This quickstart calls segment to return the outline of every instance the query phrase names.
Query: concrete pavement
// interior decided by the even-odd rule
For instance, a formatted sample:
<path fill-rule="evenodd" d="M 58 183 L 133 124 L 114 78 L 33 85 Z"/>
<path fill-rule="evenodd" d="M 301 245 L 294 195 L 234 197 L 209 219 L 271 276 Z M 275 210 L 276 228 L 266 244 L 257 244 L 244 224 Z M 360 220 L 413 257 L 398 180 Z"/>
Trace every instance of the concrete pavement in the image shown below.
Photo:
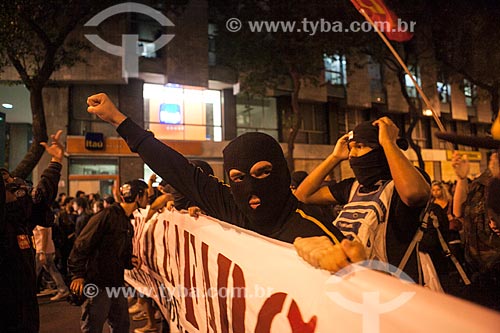
<path fill-rule="evenodd" d="M 80 326 L 79 322 L 80 318 L 81 310 L 80 306 L 74 306 L 65 301 L 60 301 L 52 302 L 49 300 L 52 295 L 41 297 L 38 298 L 40 311 L 40 333 L 73 333 L 80 332 Z M 133 332 L 135 328 L 143 327 L 147 321 L 134 321 L 130 318 L 130 332 Z M 109 326 L 105 323 L 103 331 L 105 333 L 110 333 Z"/>

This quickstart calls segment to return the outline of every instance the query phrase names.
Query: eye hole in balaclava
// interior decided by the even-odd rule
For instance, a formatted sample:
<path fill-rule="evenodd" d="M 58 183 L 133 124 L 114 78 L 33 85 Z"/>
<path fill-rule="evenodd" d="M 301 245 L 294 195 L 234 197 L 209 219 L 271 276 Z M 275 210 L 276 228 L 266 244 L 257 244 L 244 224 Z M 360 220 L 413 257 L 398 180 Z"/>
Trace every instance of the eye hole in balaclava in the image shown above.
<path fill-rule="evenodd" d="M 245 174 L 236 181 L 230 180 L 231 191 L 238 207 L 253 224 L 268 224 L 277 223 L 280 216 L 291 194 L 289 187 L 290 181 L 290 175 L 284 155 L 281 147 L 275 139 L 264 133 L 253 132 L 243 134 L 230 142 L 223 152 L 224 158 L 224 169 L 229 174 L 230 170 L 235 169 Z M 257 178 L 251 175 L 251 169 L 257 162 L 268 161 L 272 166 L 269 175 Z M 260 199 L 260 204 L 256 209 L 252 209 L 249 202 L 253 195 Z M 267 172 L 264 168 L 262 172 Z"/>

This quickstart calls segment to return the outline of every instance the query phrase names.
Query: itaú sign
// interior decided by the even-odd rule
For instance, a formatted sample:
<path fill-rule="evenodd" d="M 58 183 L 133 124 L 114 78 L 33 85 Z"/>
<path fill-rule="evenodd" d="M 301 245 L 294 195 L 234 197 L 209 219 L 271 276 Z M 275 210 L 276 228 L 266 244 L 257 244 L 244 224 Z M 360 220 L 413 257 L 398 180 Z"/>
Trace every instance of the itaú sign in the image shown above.
<path fill-rule="evenodd" d="M 105 146 L 104 136 L 103 133 L 91 132 L 87 132 L 85 135 L 85 148 L 89 150 L 104 150 Z"/>

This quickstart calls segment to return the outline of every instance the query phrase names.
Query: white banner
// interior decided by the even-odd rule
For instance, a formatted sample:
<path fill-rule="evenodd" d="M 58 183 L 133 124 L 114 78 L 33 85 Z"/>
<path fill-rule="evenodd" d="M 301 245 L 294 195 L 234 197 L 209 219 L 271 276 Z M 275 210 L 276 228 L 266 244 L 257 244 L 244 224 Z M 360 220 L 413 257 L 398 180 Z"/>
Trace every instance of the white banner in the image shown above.
<path fill-rule="evenodd" d="M 498 332 L 500 325 L 500 313 L 399 280 L 389 275 L 352 265 L 350 270 L 339 276 L 312 267 L 300 259 L 291 245 L 267 238 L 208 217 L 193 218 L 177 212 L 165 212 L 144 225 L 141 216 L 136 215 L 135 225 L 134 252 L 141 257 L 143 264 L 140 270 L 126 271 L 126 281 L 141 292 L 153 298 L 159 305 L 163 314 L 171 323 L 171 327 L 182 332 L 274 332 L 327 333 L 341 331 L 370 333 L 387 332 Z"/>

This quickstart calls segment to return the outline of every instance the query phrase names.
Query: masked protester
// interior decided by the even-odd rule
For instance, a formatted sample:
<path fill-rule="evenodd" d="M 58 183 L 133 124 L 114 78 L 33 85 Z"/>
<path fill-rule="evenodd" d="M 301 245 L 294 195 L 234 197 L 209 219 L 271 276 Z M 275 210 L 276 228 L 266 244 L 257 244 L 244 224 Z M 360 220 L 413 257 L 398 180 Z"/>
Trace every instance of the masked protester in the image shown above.
<path fill-rule="evenodd" d="M 413 166 L 400 149 L 397 138 L 399 130 L 389 118 L 384 117 L 372 122 L 364 122 L 356 126 L 354 130 L 339 139 L 332 153 L 304 180 L 295 193 L 298 198 L 308 204 L 336 204 L 345 205 L 333 223 L 350 239 L 357 239 L 361 241 L 367 253 L 368 259 L 377 259 L 398 266 L 416 231 L 420 224 L 419 216 L 429 196 L 430 190 L 429 181 L 426 174 Z M 320 187 L 324 177 L 329 173 L 342 161 L 348 159 L 355 176 L 327 187 Z M 306 256 L 315 249 L 315 243 L 320 247 L 329 247 L 323 241 L 314 239 L 303 240 L 295 245 Z M 405 272 L 416 278 L 416 264 L 409 263 Z M 310 260 L 318 261 L 323 259 L 314 257 Z"/>
<path fill-rule="evenodd" d="M 50 226 L 53 221 L 53 215 L 50 207 L 56 196 L 62 165 L 63 149 L 59 141 L 62 131 L 58 131 L 55 135 L 51 135 L 52 144 L 41 143 L 52 157 L 48 167 L 42 173 L 40 183 L 34 188 L 21 179 L 9 176 L 3 177 L 6 182 L 2 197 L 5 202 L 3 215 L 0 224 L 0 327 L 2 332 L 39 332 L 39 312 L 37 298 L 35 263 L 35 253 L 32 238 L 34 225 Z"/>
<path fill-rule="evenodd" d="M 127 142 L 132 151 L 137 152 L 155 173 L 196 204 L 203 211 L 216 218 L 285 242 L 293 242 L 297 237 L 326 236 L 337 245 L 343 237 L 339 231 L 329 223 L 323 223 L 308 215 L 303 206 L 292 194 L 290 188 L 290 176 L 281 147 L 272 137 L 262 133 L 247 133 L 233 140 L 224 150 L 224 168 L 230 178 L 230 187 L 221 183 L 217 178 L 208 175 L 192 165 L 185 157 L 155 138 L 151 132 L 145 131 L 118 110 L 104 93 L 88 97 L 88 111 L 117 127 L 117 131 Z M 350 254 L 340 250 L 338 258 L 342 265 L 347 265 Z"/>

